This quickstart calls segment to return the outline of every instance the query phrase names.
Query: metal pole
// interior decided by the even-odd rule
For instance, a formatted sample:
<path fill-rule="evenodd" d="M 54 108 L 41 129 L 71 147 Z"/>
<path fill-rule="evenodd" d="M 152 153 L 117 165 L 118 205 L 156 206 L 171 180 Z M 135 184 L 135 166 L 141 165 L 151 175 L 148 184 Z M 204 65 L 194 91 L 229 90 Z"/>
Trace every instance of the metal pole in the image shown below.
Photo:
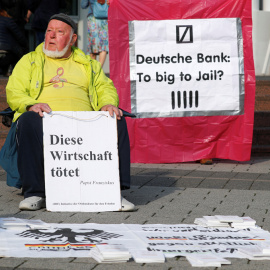
<path fill-rule="evenodd" d="M 263 0 L 259 0 L 259 10 L 263 10 Z"/>

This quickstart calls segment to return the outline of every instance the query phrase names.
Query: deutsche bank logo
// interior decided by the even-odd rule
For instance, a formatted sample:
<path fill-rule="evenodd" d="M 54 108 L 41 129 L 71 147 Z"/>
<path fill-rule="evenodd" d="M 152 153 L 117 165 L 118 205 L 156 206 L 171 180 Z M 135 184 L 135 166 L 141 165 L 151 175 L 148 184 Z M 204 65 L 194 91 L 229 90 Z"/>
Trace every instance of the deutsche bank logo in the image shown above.
<path fill-rule="evenodd" d="M 193 43 L 193 29 L 192 25 L 177 25 L 176 28 L 176 43 Z"/>

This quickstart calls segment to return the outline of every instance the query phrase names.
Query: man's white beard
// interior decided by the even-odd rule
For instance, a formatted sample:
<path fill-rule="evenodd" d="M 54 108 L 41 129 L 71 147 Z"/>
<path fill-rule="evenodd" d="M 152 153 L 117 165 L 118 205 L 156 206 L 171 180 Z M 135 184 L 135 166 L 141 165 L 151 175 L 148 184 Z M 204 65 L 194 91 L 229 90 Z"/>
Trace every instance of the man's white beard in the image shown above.
<path fill-rule="evenodd" d="M 49 50 L 45 48 L 45 41 L 43 45 L 43 50 L 44 54 L 51 58 L 61 58 L 65 55 L 69 48 L 70 44 L 67 44 L 65 48 L 63 50 L 59 51 L 57 49 L 54 51 Z"/>

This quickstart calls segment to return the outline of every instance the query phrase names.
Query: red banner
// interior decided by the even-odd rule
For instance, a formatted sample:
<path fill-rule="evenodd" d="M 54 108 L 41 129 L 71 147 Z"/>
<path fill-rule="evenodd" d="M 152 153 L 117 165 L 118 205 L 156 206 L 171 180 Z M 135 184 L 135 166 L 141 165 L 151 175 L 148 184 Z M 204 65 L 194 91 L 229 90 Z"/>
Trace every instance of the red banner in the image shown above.
<path fill-rule="evenodd" d="M 186 20 L 190 26 L 199 19 L 208 23 L 206 19 L 229 18 L 239 18 L 241 31 L 243 62 L 239 56 L 243 71 L 243 90 L 239 98 L 243 104 L 243 109 L 236 113 L 226 111 L 212 112 L 194 111 L 193 115 L 190 109 L 188 113 L 178 111 L 168 117 L 157 116 L 157 113 L 138 113 L 139 118 L 133 119 L 127 119 L 131 146 L 131 161 L 137 163 L 172 163 L 199 160 L 203 158 L 211 158 L 230 159 L 240 161 L 245 161 L 250 159 L 252 141 L 255 93 L 255 77 L 252 47 L 252 31 L 251 0 L 192 0 L 110 0 L 109 17 L 110 76 L 116 86 L 120 99 L 120 108 L 129 111 L 139 111 L 139 105 L 133 110 L 131 83 L 130 48 L 131 22 L 138 21 L 154 21 L 177 20 Z M 219 71 L 212 70 L 208 74 L 204 73 L 204 80 L 216 80 L 217 85 L 220 81 L 216 78 Z M 171 111 L 177 107 L 177 94 L 172 93 L 172 107 Z M 147 82 L 147 77 L 143 77 L 138 71 L 137 85 L 144 78 Z M 219 61 L 230 62 L 226 56 L 221 53 Z M 147 59 L 142 55 L 137 56 L 137 64 Z M 156 48 L 149 42 L 150 50 Z M 184 34 L 178 41 L 183 43 Z M 150 56 L 148 63 L 155 61 Z M 137 30 L 137 36 L 144 31 Z M 178 108 L 180 105 L 180 93 L 178 99 Z M 156 80 L 158 80 L 160 75 L 157 71 Z M 185 60 L 191 62 L 189 55 Z M 222 79 L 224 84 L 226 71 Z M 189 29 L 184 32 L 186 37 Z M 182 55 L 178 54 L 179 62 Z M 225 27 L 220 32 L 227 31 Z M 178 58 L 169 58 L 164 58 L 173 60 Z M 224 47 L 227 41 L 223 41 Z M 196 60 L 199 61 L 199 53 Z M 206 62 L 211 60 L 204 58 Z M 160 110 L 164 109 L 161 104 Z M 201 79 L 197 78 L 197 83 Z M 135 92 L 138 97 L 139 92 Z M 141 110 L 145 112 L 145 108 Z"/>

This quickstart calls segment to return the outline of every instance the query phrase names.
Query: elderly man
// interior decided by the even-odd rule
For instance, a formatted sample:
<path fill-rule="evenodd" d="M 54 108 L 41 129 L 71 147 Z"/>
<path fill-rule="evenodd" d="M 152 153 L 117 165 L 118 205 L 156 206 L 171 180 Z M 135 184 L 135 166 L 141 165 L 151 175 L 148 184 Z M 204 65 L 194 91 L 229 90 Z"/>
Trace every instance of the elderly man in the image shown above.
<path fill-rule="evenodd" d="M 22 184 L 22 188 L 25 198 L 18 207 L 22 210 L 36 210 L 45 207 L 45 193 L 43 147 L 42 118 L 44 112 L 48 113 L 52 111 L 108 111 L 111 116 L 116 115 L 118 127 L 118 138 L 120 177 L 121 189 L 128 189 L 130 185 L 130 169 L 129 142 L 125 120 L 122 112 L 118 107 L 118 96 L 112 81 L 106 77 L 99 63 L 87 56 L 79 49 L 73 46 L 77 39 L 75 22 L 67 15 L 61 13 L 52 16 L 47 27 L 44 44 L 40 44 L 35 51 L 23 56 L 14 69 L 13 73 L 8 82 L 6 89 L 8 103 L 15 112 L 14 119 L 17 123 L 18 168 Z M 131 211 L 135 208 L 133 204 L 122 198 L 122 211 Z"/>

